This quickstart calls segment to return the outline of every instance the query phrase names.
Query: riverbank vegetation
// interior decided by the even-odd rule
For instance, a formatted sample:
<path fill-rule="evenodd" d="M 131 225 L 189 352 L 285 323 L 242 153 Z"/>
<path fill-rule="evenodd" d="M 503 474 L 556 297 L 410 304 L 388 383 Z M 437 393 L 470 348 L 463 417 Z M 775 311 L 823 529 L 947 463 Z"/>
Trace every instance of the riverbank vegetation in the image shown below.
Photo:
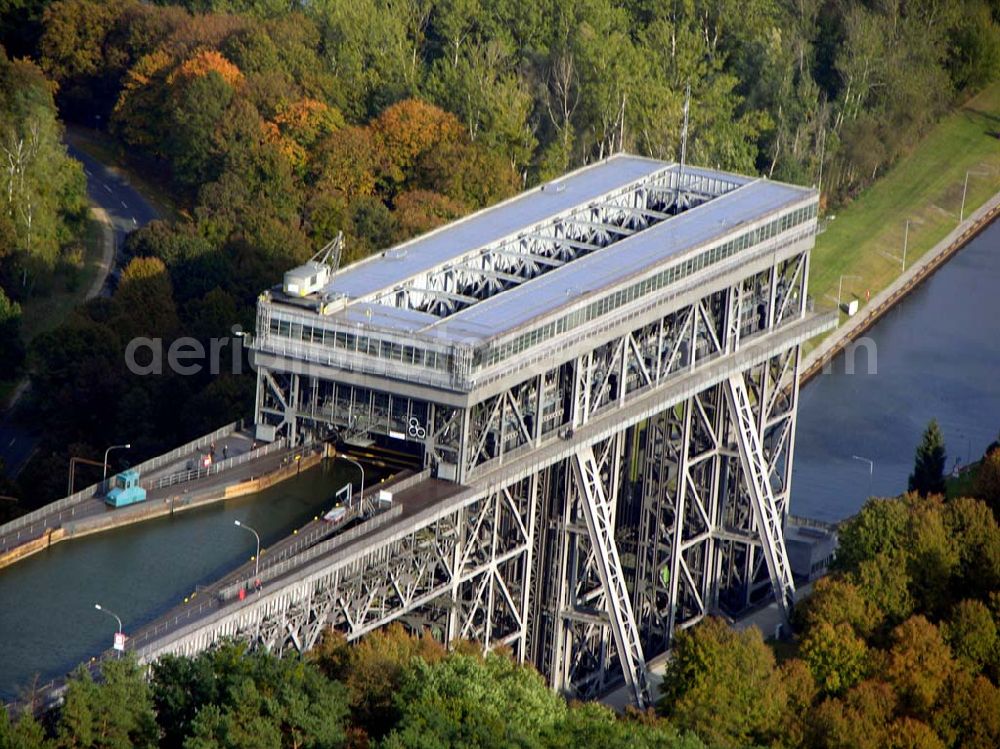
<path fill-rule="evenodd" d="M 85 265 L 86 253 L 82 239 L 86 225 L 86 203 L 84 174 L 79 164 L 68 157 L 60 141 L 62 126 L 58 119 L 50 83 L 36 64 L 27 60 L 11 60 L 0 47 L 0 380 L 11 380 L 19 374 L 25 361 L 24 328 L 25 307 L 34 295 L 50 293 L 57 282 L 78 284 Z"/>
<path fill-rule="evenodd" d="M 819 235 L 810 262 L 810 294 L 822 305 L 834 304 L 842 280 L 844 299 L 858 298 L 862 304 L 888 286 L 903 270 L 903 250 L 906 245 L 906 267 L 910 267 L 956 227 L 961 216 L 967 218 L 1000 190 L 1000 83 L 992 83 L 945 117 L 902 159 L 848 205 L 832 207 L 825 221 L 825 231 Z"/>

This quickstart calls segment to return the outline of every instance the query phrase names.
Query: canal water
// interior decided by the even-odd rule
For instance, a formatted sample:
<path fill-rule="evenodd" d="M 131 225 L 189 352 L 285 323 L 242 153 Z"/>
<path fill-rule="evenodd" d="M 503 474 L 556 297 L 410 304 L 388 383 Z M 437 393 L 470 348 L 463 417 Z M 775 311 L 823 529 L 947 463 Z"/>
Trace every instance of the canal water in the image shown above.
<path fill-rule="evenodd" d="M 935 417 L 943 430 L 948 456 L 947 468 L 979 458 L 1000 430 L 1000 222 L 995 222 L 885 316 L 866 334 L 877 354 L 869 370 L 865 347 L 856 347 L 853 375 L 848 372 L 846 355 L 837 356 L 831 373 L 818 375 L 801 390 L 792 482 L 791 514 L 833 521 L 855 514 L 869 495 L 894 496 L 906 490 L 916 447 L 929 420 Z M 853 456 L 873 461 L 875 469 L 870 476 L 868 463 Z"/>
<path fill-rule="evenodd" d="M 255 554 L 256 542 L 252 533 L 233 526 L 236 519 L 258 530 L 265 548 L 332 505 L 335 490 L 358 476 L 355 467 L 324 460 L 324 464 L 258 494 L 60 544 L 0 571 L 0 697 L 9 699 L 37 676 L 41 684 L 72 669 L 75 665 L 109 647 L 118 625 L 112 617 L 94 609 L 95 602 L 121 616 L 127 633 L 152 620 L 190 595 L 197 585 L 210 583 Z"/>

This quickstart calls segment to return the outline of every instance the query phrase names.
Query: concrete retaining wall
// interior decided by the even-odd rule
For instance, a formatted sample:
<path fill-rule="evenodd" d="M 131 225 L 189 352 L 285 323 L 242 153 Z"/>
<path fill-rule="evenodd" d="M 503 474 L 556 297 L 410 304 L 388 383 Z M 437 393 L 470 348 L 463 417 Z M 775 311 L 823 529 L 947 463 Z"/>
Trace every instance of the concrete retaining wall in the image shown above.
<path fill-rule="evenodd" d="M 134 524 L 257 492 L 275 485 L 319 464 L 325 456 L 325 451 L 309 453 L 290 463 L 260 477 L 249 479 L 203 491 L 185 494 L 110 511 L 105 514 L 65 523 L 60 528 L 44 530 L 41 536 L 15 547 L 0 555 L 0 569 L 66 539 L 82 537 Z"/>
<path fill-rule="evenodd" d="M 1000 215 L 1000 192 L 989 200 L 930 250 L 922 256 L 885 289 L 879 293 L 854 317 L 849 319 L 821 342 L 819 346 L 803 358 L 801 384 L 803 384 L 821 372 L 823 368 L 852 341 L 859 337 L 870 328 L 897 303 L 944 264 L 948 259 L 976 236 Z"/>

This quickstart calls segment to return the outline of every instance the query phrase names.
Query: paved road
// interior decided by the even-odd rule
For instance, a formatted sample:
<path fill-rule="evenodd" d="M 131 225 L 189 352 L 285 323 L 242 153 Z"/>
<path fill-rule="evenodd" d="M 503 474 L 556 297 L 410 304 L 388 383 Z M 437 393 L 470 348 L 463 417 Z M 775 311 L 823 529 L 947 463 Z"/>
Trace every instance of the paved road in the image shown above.
<path fill-rule="evenodd" d="M 67 130 L 66 141 L 68 153 L 83 164 L 86 177 L 88 198 L 95 208 L 99 219 L 111 225 L 113 241 L 113 259 L 107 271 L 101 294 L 105 296 L 110 295 L 111 285 L 108 281 L 116 278 L 122 258 L 121 249 L 128 233 L 160 217 L 160 212 L 133 187 L 119 169 L 102 164 L 82 151 L 78 146 L 81 140 L 79 133 L 71 128 Z"/>
<path fill-rule="evenodd" d="M 109 295 L 122 258 L 121 251 L 125 238 L 129 232 L 160 217 L 159 211 L 127 182 L 119 170 L 106 166 L 82 152 L 73 144 L 79 142 L 79 136 L 71 127 L 65 136 L 68 153 L 83 164 L 87 180 L 87 192 L 95 214 L 105 227 L 105 237 L 108 244 L 102 258 L 102 275 L 98 276 L 87 298 L 100 294 L 104 296 Z M 7 476 L 13 478 L 17 476 L 31 457 L 41 436 L 31 425 L 19 421 L 16 404 L 27 387 L 19 386 L 7 411 L 0 415 L 0 456 Z"/>

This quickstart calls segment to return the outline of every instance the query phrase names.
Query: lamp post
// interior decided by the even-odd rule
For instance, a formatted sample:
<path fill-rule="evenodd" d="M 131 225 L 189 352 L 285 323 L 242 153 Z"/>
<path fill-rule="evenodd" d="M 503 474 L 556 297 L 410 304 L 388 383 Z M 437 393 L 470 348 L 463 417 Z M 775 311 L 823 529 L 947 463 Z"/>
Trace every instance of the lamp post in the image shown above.
<path fill-rule="evenodd" d="M 851 458 L 869 464 L 869 491 L 868 493 L 870 498 L 872 492 L 872 484 L 874 464 L 873 460 L 860 456 L 854 455 Z"/>
<path fill-rule="evenodd" d="M 115 618 L 117 622 L 118 626 L 117 632 L 119 636 L 122 634 L 123 629 L 122 620 L 118 615 L 111 611 L 103 607 L 98 603 L 94 604 L 95 609 L 103 612 Z M 118 657 L 120 658 L 121 654 L 121 650 L 118 650 Z"/>
<path fill-rule="evenodd" d="M 960 224 L 964 219 L 964 209 L 966 201 L 968 182 L 970 171 L 968 169 L 965 175 L 963 190 L 961 207 L 960 212 Z"/>
<path fill-rule="evenodd" d="M 842 274 L 839 279 L 837 301 L 838 315 L 841 308 L 842 286 L 844 278 L 853 279 L 860 279 L 863 277 L 853 274 Z"/>
<path fill-rule="evenodd" d="M 132 445 L 128 444 L 122 444 L 120 445 L 113 445 L 107 448 L 104 455 L 103 470 L 103 480 L 106 480 L 107 475 L 108 463 L 108 457 L 111 450 L 118 449 L 130 449 Z"/>
<path fill-rule="evenodd" d="M 255 570 L 254 574 L 255 580 L 258 576 L 259 570 L 260 542 L 260 537 L 256 530 L 242 523 L 238 520 L 234 520 L 234 525 L 250 532 L 255 536 L 257 545 L 255 557 L 254 556 L 255 564 Z"/>
<path fill-rule="evenodd" d="M 902 254 L 902 272 L 905 272 L 906 257 L 908 245 L 908 236 L 909 230 L 910 220 L 907 220 L 905 224 L 904 235 L 904 242 Z"/>
<path fill-rule="evenodd" d="M 363 496 L 365 481 L 365 475 L 363 466 L 357 461 L 345 455 L 337 455 L 336 457 L 351 463 L 359 469 L 361 473 L 361 488 L 359 502 L 363 504 Z"/>

